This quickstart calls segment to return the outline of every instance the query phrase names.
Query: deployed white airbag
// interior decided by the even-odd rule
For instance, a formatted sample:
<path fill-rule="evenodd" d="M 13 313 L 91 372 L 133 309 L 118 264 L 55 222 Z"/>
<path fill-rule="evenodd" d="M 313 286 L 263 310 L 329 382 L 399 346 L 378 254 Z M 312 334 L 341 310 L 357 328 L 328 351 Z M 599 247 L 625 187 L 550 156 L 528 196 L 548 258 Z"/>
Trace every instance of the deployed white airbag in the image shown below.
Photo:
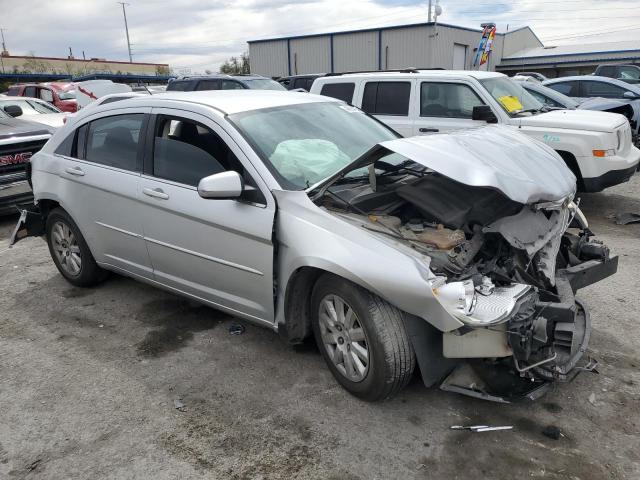
<path fill-rule="evenodd" d="M 296 139 L 284 141 L 278 144 L 275 150 L 269 159 L 281 175 L 294 184 L 304 187 L 318 182 L 328 177 L 352 162 L 351 158 L 344 153 L 332 142 L 320 139 Z M 309 185 L 304 184 L 307 180 Z"/>

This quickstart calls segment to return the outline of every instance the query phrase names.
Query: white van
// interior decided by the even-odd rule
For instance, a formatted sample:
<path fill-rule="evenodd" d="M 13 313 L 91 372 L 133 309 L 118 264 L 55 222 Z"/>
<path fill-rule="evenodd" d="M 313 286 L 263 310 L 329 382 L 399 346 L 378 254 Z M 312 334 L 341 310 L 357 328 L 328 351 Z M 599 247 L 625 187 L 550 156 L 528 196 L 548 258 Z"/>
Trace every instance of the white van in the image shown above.
<path fill-rule="evenodd" d="M 629 180 L 637 169 L 640 161 L 640 151 L 632 145 L 630 124 L 624 116 L 607 112 L 572 110 L 550 110 L 539 102 L 518 84 L 503 74 L 492 72 L 432 70 L 406 70 L 394 72 L 378 72 L 329 75 L 315 80 L 309 92 L 341 99 L 371 114 L 404 136 L 410 136 L 442 132 L 494 123 L 510 126 L 549 145 L 559 153 L 577 177 L 579 190 L 594 192 Z"/>

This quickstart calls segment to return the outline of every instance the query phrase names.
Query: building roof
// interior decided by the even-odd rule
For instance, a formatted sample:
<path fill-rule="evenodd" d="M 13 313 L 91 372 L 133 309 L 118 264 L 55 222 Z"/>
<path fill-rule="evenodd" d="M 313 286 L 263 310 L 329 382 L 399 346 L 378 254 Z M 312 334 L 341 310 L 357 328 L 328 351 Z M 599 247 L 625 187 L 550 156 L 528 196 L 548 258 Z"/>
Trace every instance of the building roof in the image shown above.
<path fill-rule="evenodd" d="M 502 61 L 513 60 L 517 60 L 544 59 L 561 56 L 608 55 L 606 54 L 630 52 L 631 53 L 636 52 L 640 53 L 640 39 L 635 40 L 608 42 L 574 44 L 553 46 L 537 47 L 521 50 L 507 57 L 503 57 Z"/>
<path fill-rule="evenodd" d="M 138 62 L 131 62 L 101 59 L 94 58 L 92 59 L 72 58 L 64 57 L 50 57 L 5 55 L 7 56 L 2 56 L 3 60 L 21 59 L 28 60 L 49 60 L 71 62 L 78 62 L 86 64 L 90 63 L 93 64 L 107 63 L 114 64 L 122 64 L 136 66 L 134 65 L 159 66 L 168 67 L 168 64 Z"/>
<path fill-rule="evenodd" d="M 435 22 L 424 22 L 420 23 L 406 24 L 381 27 L 327 32 L 311 34 L 291 36 L 271 37 L 272 38 L 250 40 L 246 43 L 257 43 L 275 41 L 292 40 L 297 39 L 337 35 L 344 34 L 382 31 L 418 27 L 431 26 L 435 24 Z M 472 28 L 448 24 L 439 22 L 437 25 L 443 27 L 475 32 L 482 33 L 482 29 Z M 506 34 L 510 34 L 523 29 L 530 29 L 530 27 L 526 26 L 507 32 Z M 496 33 L 500 36 L 504 36 L 505 33 Z"/>

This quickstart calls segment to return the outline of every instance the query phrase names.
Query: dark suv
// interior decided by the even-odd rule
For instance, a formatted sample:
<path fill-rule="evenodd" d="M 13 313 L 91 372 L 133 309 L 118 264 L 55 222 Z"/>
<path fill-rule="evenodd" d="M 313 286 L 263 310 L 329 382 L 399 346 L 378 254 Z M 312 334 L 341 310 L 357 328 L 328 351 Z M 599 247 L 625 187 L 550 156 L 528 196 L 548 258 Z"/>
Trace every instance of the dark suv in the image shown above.
<path fill-rule="evenodd" d="M 41 149 L 51 136 L 53 129 L 43 124 L 13 118 L 0 109 L 0 216 L 13 211 L 17 212 L 16 207 L 33 201 L 32 192 L 28 183 L 29 179 L 28 167 L 31 156 Z"/>
<path fill-rule="evenodd" d="M 268 78 L 257 75 L 221 75 L 214 75 L 191 77 L 182 77 L 170 82 L 167 87 L 167 91 L 195 91 L 218 90 L 249 89 L 272 90 L 285 90 L 285 88 L 277 82 Z"/>
<path fill-rule="evenodd" d="M 627 64 L 623 65 L 599 65 L 593 75 L 618 79 L 632 84 L 640 84 L 640 66 L 631 64 Z"/>

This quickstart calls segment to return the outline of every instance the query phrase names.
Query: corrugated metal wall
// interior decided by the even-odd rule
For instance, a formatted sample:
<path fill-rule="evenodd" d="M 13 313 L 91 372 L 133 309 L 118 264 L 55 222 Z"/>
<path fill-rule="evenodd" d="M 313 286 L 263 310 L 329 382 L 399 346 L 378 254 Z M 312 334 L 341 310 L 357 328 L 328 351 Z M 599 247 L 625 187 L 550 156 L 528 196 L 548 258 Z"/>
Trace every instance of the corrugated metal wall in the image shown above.
<path fill-rule="evenodd" d="M 307 73 L 325 73 L 331 71 L 330 35 L 325 36 L 294 39 L 290 39 L 290 47 L 291 75 Z"/>
<path fill-rule="evenodd" d="M 252 73 L 263 75 L 269 77 L 288 75 L 287 57 L 288 59 L 287 48 L 287 40 L 279 40 L 273 41 L 249 43 L 250 68 Z"/>
<path fill-rule="evenodd" d="M 481 36 L 480 31 L 443 25 L 418 25 L 407 27 L 402 27 L 368 31 L 330 34 L 270 41 L 253 42 L 249 44 L 252 73 L 268 76 L 330 72 L 348 71 L 409 68 L 452 68 L 454 44 L 465 45 L 467 51 L 465 69 L 471 69 L 475 52 Z M 491 71 L 501 62 L 505 37 L 497 34 L 488 67 Z M 529 34 L 515 32 L 508 36 L 516 39 L 518 48 L 525 44 Z M 287 41 L 290 41 L 290 69 L 287 63 Z M 333 36 L 333 60 L 331 42 Z M 538 40 L 530 47 L 538 46 Z M 379 47 L 378 38 L 382 40 Z"/>
<path fill-rule="evenodd" d="M 378 69 L 378 31 L 362 32 L 344 34 L 335 34 L 333 39 L 334 65 L 334 72 L 356 71 L 363 70 L 374 70 Z"/>

